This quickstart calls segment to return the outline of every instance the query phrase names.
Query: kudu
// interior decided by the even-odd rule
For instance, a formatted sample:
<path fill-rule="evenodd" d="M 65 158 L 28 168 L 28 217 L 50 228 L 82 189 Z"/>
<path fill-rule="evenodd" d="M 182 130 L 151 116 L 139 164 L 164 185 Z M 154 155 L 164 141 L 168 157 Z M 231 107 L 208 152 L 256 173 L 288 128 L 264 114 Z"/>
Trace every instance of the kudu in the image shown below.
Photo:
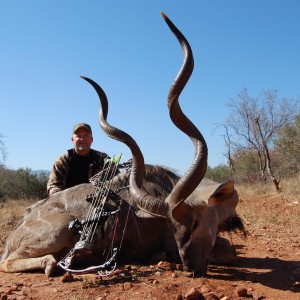
<path fill-rule="evenodd" d="M 117 191 L 122 201 L 113 243 L 120 245 L 125 226 L 126 230 L 119 255 L 119 263 L 148 261 L 157 252 L 164 251 L 169 259 L 177 258 L 182 260 L 183 269 L 192 273 L 196 276 L 205 276 L 207 268 L 220 226 L 226 230 L 237 229 L 245 233 L 243 224 L 236 212 L 236 208 L 239 198 L 232 181 L 223 184 L 215 183 L 208 185 L 200 184 L 206 171 L 208 150 L 203 136 L 190 120 L 182 112 L 178 101 L 179 97 L 193 70 L 193 55 L 189 44 L 183 35 L 167 17 L 162 13 L 163 18 L 180 43 L 183 51 L 184 62 L 168 94 L 168 104 L 170 117 L 175 125 L 191 139 L 195 147 L 195 154 L 193 162 L 188 170 L 181 178 L 166 168 L 158 166 L 145 165 L 143 156 L 138 146 L 131 136 L 107 123 L 108 105 L 106 95 L 99 85 L 90 79 L 84 77 L 95 89 L 98 94 L 101 106 L 99 118 L 101 127 L 108 136 L 124 143 L 129 147 L 132 153 L 132 169 L 128 172 L 121 172 L 113 180 L 112 189 Z M 44 269 L 47 276 L 51 276 L 59 260 L 71 249 L 80 237 L 68 229 L 69 223 L 75 219 L 83 220 L 90 204 L 84 198 L 94 190 L 92 184 L 83 184 L 65 190 L 54 195 L 33 205 L 18 226 L 9 236 L 0 265 L 0 270 L 6 272 L 18 272 L 36 269 Z M 108 234 L 112 223 L 109 218 L 105 225 L 103 234 L 96 234 L 94 242 L 94 250 L 91 255 L 84 257 L 84 262 L 92 264 L 99 260 L 99 253 L 111 243 Z M 129 181 L 129 188 L 124 188 Z M 111 201 L 112 206 L 117 205 Z"/>

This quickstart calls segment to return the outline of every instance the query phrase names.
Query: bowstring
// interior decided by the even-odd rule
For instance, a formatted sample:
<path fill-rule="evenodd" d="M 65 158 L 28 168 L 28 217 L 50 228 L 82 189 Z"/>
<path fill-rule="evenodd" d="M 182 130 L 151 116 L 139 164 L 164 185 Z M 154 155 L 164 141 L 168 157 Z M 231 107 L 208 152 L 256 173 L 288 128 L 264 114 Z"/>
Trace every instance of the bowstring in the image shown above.
<path fill-rule="evenodd" d="M 114 246 L 114 242 L 118 224 L 119 222 L 119 217 L 120 216 L 116 215 L 111 226 L 113 228 L 110 231 L 109 237 L 108 237 L 111 242 L 110 246 L 108 248 L 105 259 L 107 260 L 112 252 L 113 252 Z M 129 214 L 131 210 L 131 206 L 129 206 L 126 217 L 125 222 L 122 233 L 121 238 L 118 249 L 119 253 L 120 253 L 122 246 L 125 234 L 127 227 L 128 220 L 129 218 Z M 121 207 L 123 200 L 122 198 L 119 205 L 119 209 Z M 103 259 L 105 255 L 105 251 L 104 251 L 102 256 L 102 260 Z"/>
<path fill-rule="evenodd" d="M 101 215 L 103 211 L 106 198 L 108 194 L 108 190 L 105 187 L 105 183 L 108 178 L 109 172 L 112 164 L 112 160 L 108 162 L 108 166 L 106 168 L 106 172 L 104 172 L 103 178 L 97 180 L 96 192 L 90 207 L 91 207 L 91 214 L 92 218 L 93 218 L 99 214 L 101 217 Z M 97 224 L 93 222 L 92 224 L 94 225 L 86 227 L 89 229 L 88 236 L 88 241 L 91 242 L 92 240 L 97 227 Z"/>
<path fill-rule="evenodd" d="M 97 228 L 97 223 L 94 219 L 98 216 L 101 216 L 105 207 L 107 201 L 107 197 L 110 191 L 110 188 L 112 184 L 112 180 L 118 168 L 119 163 L 121 159 L 122 155 L 119 155 L 116 159 L 114 155 L 111 159 L 106 160 L 102 171 L 98 173 L 90 179 L 96 190 L 92 198 L 92 202 L 89 208 L 87 216 L 86 223 L 85 223 L 81 234 L 80 241 L 86 241 L 91 242 L 93 238 Z"/>
<path fill-rule="evenodd" d="M 96 191 L 92 198 L 92 202 L 90 204 L 89 209 L 86 220 L 86 223 L 85 223 L 82 231 L 80 240 L 85 240 L 86 242 L 87 238 L 90 242 L 90 238 L 92 233 L 93 222 L 91 222 L 95 216 L 96 214 L 96 210 L 99 209 L 100 205 L 99 203 L 103 197 L 104 193 L 103 192 L 104 181 L 107 176 L 108 171 L 108 166 L 104 165 L 105 169 L 102 170 L 101 173 L 97 174 L 96 185 L 95 184 Z M 105 170 L 107 172 L 102 172 Z"/>
<path fill-rule="evenodd" d="M 107 201 L 106 197 L 107 197 L 110 191 L 110 189 L 112 185 L 112 179 L 114 176 L 117 170 L 119 162 L 121 158 L 121 154 L 116 160 L 113 156 L 113 158 L 108 168 L 107 167 L 106 178 L 110 177 L 109 178 L 109 179 L 104 180 L 102 186 L 99 188 L 103 191 L 102 194 L 99 199 L 98 202 L 102 200 L 103 204 L 101 208 L 101 211 L 96 213 L 98 213 L 101 217 L 101 215 L 105 207 L 105 205 Z M 93 237 L 97 228 L 97 226 L 94 226 L 92 234 L 92 238 Z M 105 184 L 105 188 L 104 186 Z"/>

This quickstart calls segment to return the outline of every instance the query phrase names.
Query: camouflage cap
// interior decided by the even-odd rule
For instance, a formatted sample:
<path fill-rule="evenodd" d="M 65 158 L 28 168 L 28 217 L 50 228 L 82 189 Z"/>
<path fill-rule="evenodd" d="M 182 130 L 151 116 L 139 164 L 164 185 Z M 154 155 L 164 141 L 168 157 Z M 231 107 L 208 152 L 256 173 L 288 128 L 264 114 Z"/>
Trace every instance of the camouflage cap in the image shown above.
<path fill-rule="evenodd" d="M 90 125 L 89 125 L 85 123 L 80 123 L 76 124 L 73 128 L 73 132 L 72 132 L 73 134 L 76 133 L 77 130 L 81 128 L 83 128 L 87 130 L 88 132 L 92 134 L 92 131 Z"/>

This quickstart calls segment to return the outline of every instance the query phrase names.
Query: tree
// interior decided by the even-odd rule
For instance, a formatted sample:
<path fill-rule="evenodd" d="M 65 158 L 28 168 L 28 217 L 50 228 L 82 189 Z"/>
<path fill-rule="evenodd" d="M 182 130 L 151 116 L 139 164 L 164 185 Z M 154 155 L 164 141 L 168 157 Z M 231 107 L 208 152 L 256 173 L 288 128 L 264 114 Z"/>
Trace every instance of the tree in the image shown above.
<path fill-rule="evenodd" d="M 42 199 L 47 197 L 46 185 L 48 177 L 46 173 L 36 174 L 32 173 L 31 169 L 25 168 L 20 168 L 17 170 L 10 170 L 4 167 L 0 167 L 0 179 L 1 177 L 0 186 L 0 200 L 13 199 Z"/>
<path fill-rule="evenodd" d="M 214 181 L 219 182 L 225 182 L 231 180 L 232 180 L 232 178 L 230 170 L 228 167 L 228 166 L 223 165 L 219 165 L 213 168 L 212 168 L 208 166 L 205 176 L 206 177 Z"/>
<path fill-rule="evenodd" d="M 230 113 L 224 126 L 233 132 L 231 143 L 233 151 L 248 150 L 255 151 L 258 160 L 259 168 L 262 180 L 266 180 L 266 171 L 274 185 L 276 190 L 279 191 L 280 178 L 276 177 L 272 167 L 270 151 L 274 143 L 275 138 L 283 127 L 294 119 L 296 114 L 296 104 L 290 99 L 283 98 L 279 101 L 276 90 L 267 90 L 262 92 L 262 98 L 251 98 L 245 88 L 238 94 L 238 100 L 232 100 L 229 104 Z"/>
<path fill-rule="evenodd" d="M 6 149 L 5 144 L 3 140 L 4 138 L 4 137 L 0 132 L 0 166 L 4 166 L 4 162 L 6 158 Z"/>
<path fill-rule="evenodd" d="M 235 180 L 236 182 L 245 183 L 251 183 L 255 182 L 260 179 L 259 178 L 258 165 L 258 161 L 256 153 L 254 150 L 243 149 L 241 150 L 237 150 L 232 157 L 232 161 L 233 159 L 235 163 Z"/>
<path fill-rule="evenodd" d="M 282 128 L 275 142 L 275 151 L 278 152 L 281 158 L 282 164 L 289 173 L 292 174 L 298 173 L 299 179 L 300 181 L 300 115 L 296 115 L 295 122 L 287 124 Z"/>

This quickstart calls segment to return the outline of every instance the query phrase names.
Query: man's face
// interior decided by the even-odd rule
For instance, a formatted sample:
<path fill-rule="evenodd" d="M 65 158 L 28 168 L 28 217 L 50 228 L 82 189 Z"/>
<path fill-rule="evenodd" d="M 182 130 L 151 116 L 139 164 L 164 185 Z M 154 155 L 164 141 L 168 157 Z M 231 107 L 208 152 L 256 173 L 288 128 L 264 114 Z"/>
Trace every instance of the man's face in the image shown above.
<path fill-rule="evenodd" d="M 93 141 L 93 139 L 92 134 L 85 129 L 84 128 L 80 128 L 73 134 L 71 139 L 74 145 L 75 151 L 80 155 L 86 155 L 89 153 L 91 145 Z"/>

